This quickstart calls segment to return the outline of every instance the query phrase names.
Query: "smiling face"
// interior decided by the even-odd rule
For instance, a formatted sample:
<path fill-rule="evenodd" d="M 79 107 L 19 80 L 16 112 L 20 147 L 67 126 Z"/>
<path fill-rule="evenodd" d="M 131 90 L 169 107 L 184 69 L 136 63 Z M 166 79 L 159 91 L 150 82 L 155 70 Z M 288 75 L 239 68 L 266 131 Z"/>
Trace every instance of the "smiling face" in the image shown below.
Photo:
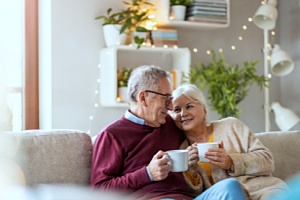
<path fill-rule="evenodd" d="M 206 110 L 205 106 L 204 106 L 198 102 L 192 100 L 182 93 L 180 96 L 173 100 L 173 109 L 170 113 L 171 116 L 175 122 L 178 128 L 179 128 L 185 132 L 185 133 L 190 132 L 194 132 L 201 127 L 206 124 Z"/>

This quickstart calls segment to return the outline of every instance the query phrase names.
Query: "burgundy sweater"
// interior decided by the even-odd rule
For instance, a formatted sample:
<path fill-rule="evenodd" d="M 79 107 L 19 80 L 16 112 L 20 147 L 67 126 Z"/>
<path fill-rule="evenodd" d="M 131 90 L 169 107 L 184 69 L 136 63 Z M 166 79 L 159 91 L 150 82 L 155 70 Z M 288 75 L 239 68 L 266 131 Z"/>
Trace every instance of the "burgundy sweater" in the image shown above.
<path fill-rule="evenodd" d="M 156 197 L 185 197 L 189 196 L 188 190 L 188 186 L 183 177 L 182 173 L 170 172 L 167 178 L 161 181 L 155 181 L 151 182 L 146 171 L 146 167 L 150 162 L 152 158 L 159 150 L 166 151 L 178 148 L 184 138 L 184 134 L 177 128 L 171 118 L 167 115 L 167 123 L 158 128 L 154 128 L 146 125 L 141 125 L 133 122 L 123 117 L 117 121 L 111 124 L 102 130 L 97 137 L 94 144 L 91 172 L 91 187 L 95 188 L 122 191 L 128 193 L 136 198 L 143 198 L 148 199 Z"/>

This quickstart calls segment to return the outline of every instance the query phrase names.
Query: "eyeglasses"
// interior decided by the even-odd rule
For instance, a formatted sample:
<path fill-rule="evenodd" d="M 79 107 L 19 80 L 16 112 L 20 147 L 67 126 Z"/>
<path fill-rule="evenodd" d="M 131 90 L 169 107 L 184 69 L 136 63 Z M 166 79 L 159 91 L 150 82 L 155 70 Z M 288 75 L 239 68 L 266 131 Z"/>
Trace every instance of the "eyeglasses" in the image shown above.
<path fill-rule="evenodd" d="M 173 98 L 174 97 L 169 94 L 164 94 L 157 92 L 149 90 L 145 90 L 145 92 L 148 92 L 156 94 L 163 96 L 167 97 L 166 98 L 166 102 L 165 103 L 167 107 L 171 102 Z"/>

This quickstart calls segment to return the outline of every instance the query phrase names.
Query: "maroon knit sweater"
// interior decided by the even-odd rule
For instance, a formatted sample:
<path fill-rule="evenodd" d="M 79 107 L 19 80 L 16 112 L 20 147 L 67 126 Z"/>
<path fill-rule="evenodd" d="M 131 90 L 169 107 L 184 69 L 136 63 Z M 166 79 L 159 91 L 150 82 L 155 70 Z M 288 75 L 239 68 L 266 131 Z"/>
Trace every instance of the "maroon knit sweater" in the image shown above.
<path fill-rule="evenodd" d="M 149 198 L 176 197 L 181 197 L 189 199 L 188 186 L 183 177 L 182 173 L 176 173 L 170 172 L 168 176 L 165 180 L 151 182 L 146 171 L 146 167 L 150 162 L 152 158 L 159 150 L 166 151 L 178 148 L 184 138 L 183 133 L 176 127 L 171 118 L 167 115 L 167 123 L 158 128 L 148 126 L 135 123 L 123 117 L 117 121 L 111 124 L 102 130 L 98 136 L 94 144 L 91 172 L 91 187 L 94 188 L 122 191 L 136 198 L 151 199 Z"/>

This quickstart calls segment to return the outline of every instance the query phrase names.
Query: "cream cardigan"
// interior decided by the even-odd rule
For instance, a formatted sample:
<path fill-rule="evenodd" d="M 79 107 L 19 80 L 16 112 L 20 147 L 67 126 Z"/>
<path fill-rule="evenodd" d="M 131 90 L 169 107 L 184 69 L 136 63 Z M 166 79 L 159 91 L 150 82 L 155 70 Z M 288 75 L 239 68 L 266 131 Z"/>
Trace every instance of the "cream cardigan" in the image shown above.
<path fill-rule="evenodd" d="M 232 177 L 238 180 L 241 184 L 245 191 L 247 198 L 253 200 L 259 200 L 264 199 L 272 193 L 275 192 L 288 189 L 286 183 L 278 178 L 272 176 L 272 172 L 274 171 L 274 163 L 271 151 L 264 146 L 261 142 L 244 123 L 237 119 L 232 117 L 212 122 L 214 133 L 214 141 L 218 142 L 222 140 L 224 143 L 224 147 L 227 153 L 231 158 L 234 164 L 234 172 L 229 172 L 211 164 L 212 176 L 215 183 L 227 178 Z M 199 194 L 206 189 L 211 186 L 208 178 L 203 168 L 199 166 L 198 170 L 201 177 L 197 186 L 192 186 L 187 179 L 187 177 L 185 177 L 187 181 L 193 190 L 192 191 L 195 195 Z M 185 148 L 189 145 L 186 140 L 181 146 L 181 148 Z"/>

